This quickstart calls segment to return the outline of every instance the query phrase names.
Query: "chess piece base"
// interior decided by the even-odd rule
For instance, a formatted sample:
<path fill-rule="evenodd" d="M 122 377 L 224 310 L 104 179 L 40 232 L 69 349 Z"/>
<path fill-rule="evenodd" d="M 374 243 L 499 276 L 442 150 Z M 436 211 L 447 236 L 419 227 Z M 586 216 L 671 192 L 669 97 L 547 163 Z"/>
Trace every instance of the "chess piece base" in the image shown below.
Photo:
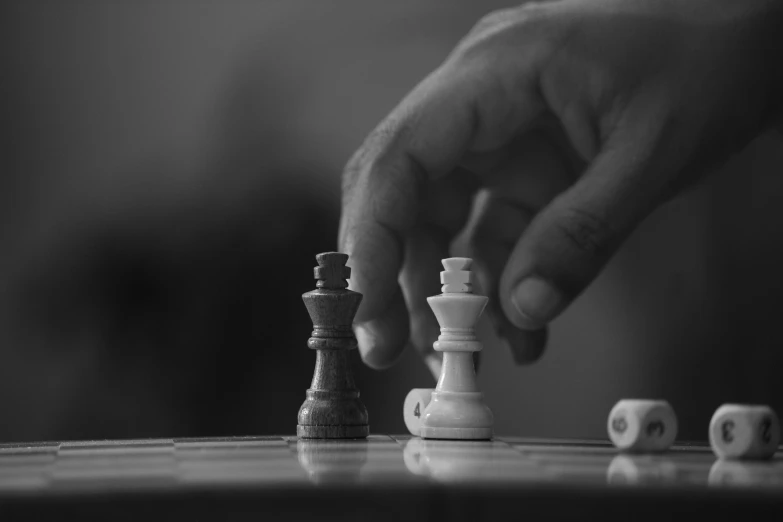
<path fill-rule="evenodd" d="M 491 439 L 493 434 L 493 414 L 483 399 L 483 392 L 453 392 L 436 390 L 432 394 L 431 401 L 423 414 L 420 430 L 420 437 L 427 438 L 469 440 L 482 440 Z"/>
<path fill-rule="evenodd" d="M 306 399 L 300 408 L 297 418 L 297 435 L 302 438 L 316 439 L 365 438 L 369 433 L 368 413 L 365 406 L 359 398 L 359 392 L 355 387 L 350 370 L 349 357 L 350 352 L 345 350 L 318 350 L 316 365 L 312 386 L 306 393 Z"/>
<path fill-rule="evenodd" d="M 369 425 L 297 425 L 297 437 L 304 439 L 355 439 L 366 438 L 369 434 Z"/>

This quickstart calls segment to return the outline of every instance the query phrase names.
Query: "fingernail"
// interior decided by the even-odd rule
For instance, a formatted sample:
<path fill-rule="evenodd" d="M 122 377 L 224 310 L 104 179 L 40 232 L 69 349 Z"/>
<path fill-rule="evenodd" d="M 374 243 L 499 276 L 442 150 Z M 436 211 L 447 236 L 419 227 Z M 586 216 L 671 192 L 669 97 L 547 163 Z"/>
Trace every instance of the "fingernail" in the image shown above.
<path fill-rule="evenodd" d="M 531 277 L 522 281 L 512 293 L 511 300 L 521 319 L 527 327 L 533 329 L 542 327 L 560 310 L 563 300 L 562 294 L 548 282 L 538 277 Z"/>

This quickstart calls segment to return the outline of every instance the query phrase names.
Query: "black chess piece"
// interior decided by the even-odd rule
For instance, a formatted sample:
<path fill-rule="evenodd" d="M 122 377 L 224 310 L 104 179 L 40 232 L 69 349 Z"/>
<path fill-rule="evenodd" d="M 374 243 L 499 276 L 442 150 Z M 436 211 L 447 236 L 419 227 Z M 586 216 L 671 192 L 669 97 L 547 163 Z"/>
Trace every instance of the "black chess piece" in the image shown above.
<path fill-rule="evenodd" d="M 357 342 L 352 329 L 352 323 L 363 295 L 347 289 L 351 269 L 345 265 L 349 257 L 344 253 L 328 252 L 315 256 L 319 266 L 314 269 L 315 277 L 318 281 L 316 290 L 303 294 L 303 299 L 315 327 L 308 342 L 308 347 L 317 351 L 316 365 L 311 386 L 306 393 L 306 399 L 299 411 L 297 433 L 299 438 L 318 439 L 365 438 L 369 433 L 368 416 L 366 408 L 359 398 L 359 392 L 355 385 L 349 358 L 351 351 L 357 348 Z"/>

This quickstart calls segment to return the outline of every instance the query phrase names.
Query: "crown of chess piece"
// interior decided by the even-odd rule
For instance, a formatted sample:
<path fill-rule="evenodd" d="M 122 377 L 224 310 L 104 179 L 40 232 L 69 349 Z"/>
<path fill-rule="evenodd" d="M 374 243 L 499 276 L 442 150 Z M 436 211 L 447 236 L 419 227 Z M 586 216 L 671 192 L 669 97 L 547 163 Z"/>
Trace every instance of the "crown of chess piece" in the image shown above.
<path fill-rule="evenodd" d="M 298 437 L 308 439 L 364 438 L 369 434 L 368 415 L 355 384 L 350 364 L 350 352 L 357 348 L 357 342 L 352 330 L 352 323 L 363 295 L 347 289 L 350 270 L 346 265 L 348 255 L 329 251 L 315 256 L 319 266 L 314 269 L 315 277 L 318 281 L 315 290 L 303 294 L 303 300 L 313 323 L 314 329 L 308 342 L 308 347 L 316 351 L 316 364 L 311 386 L 306 393 L 306 399 L 299 410 L 297 432 Z"/>
<path fill-rule="evenodd" d="M 443 352 L 442 371 L 435 389 L 421 419 L 420 436 L 424 438 L 481 440 L 491 438 L 493 433 L 493 415 L 477 386 L 473 357 L 473 353 L 482 350 L 482 343 L 475 337 L 474 326 L 489 300 L 486 296 L 473 295 L 472 290 L 472 260 L 468 258 L 451 258 L 442 260 L 445 271 L 441 272 L 442 293 L 427 299 L 440 325 L 440 335 L 433 345 L 435 350 Z"/>

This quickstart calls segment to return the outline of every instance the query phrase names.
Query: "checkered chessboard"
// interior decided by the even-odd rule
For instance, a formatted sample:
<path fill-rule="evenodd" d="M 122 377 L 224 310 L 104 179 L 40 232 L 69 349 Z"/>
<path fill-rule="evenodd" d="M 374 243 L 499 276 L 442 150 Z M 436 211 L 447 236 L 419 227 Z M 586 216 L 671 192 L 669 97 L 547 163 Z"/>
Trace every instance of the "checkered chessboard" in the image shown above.
<path fill-rule="evenodd" d="M 452 522 L 501 519 L 548 520 L 693 520 L 693 514 L 720 520 L 783 520 L 783 453 L 764 463 L 719 461 L 705 445 L 681 444 L 660 455 L 623 455 L 606 441 L 546 440 L 503 437 L 481 442 L 425 440 L 404 436 L 371 435 L 367 440 L 303 440 L 282 436 L 220 438 L 82 441 L 0 445 L 0 520 L 76 519 L 81 520 L 254 520 L 373 520 L 448 520 Z"/>
<path fill-rule="evenodd" d="M 586 484 L 611 488 L 628 486 L 674 486 L 682 488 L 746 487 L 783 491 L 783 457 L 779 455 L 770 462 L 758 463 L 717 461 L 707 446 L 679 445 L 662 455 L 627 455 L 618 453 L 609 443 L 600 441 L 559 441 L 501 437 L 483 442 L 423 440 L 406 436 L 371 435 L 367 440 L 299 440 L 295 437 L 272 436 L 258 437 L 83 441 L 0 445 L 0 495 L 21 492 L 41 494 L 86 491 L 201 489 L 383 483 L 393 485 L 436 483 L 441 484 Z"/>

